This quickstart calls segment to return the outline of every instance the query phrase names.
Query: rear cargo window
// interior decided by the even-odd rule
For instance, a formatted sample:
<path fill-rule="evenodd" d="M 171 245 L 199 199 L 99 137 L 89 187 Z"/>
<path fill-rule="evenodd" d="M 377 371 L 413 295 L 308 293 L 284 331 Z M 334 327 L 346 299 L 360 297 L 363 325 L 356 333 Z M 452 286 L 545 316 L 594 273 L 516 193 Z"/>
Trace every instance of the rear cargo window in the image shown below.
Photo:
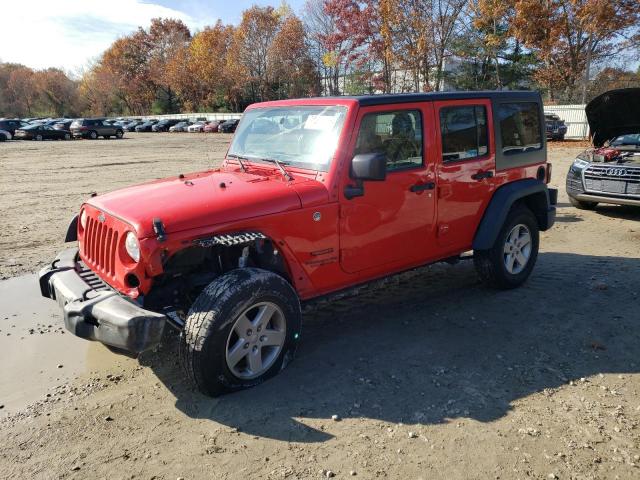
<path fill-rule="evenodd" d="M 538 104 L 533 102 L 516 102 L 512 103 L 503 103 L 498 106 L 498 113 L 502 144 L 502 154 L 509 155 L 542 149 L 542 135 L 540 125 L 540 108 Z"/>
<path fill-rule="evenodd" d="M 440 109 L 440 124 L 442 144 L 442 157 L 444 162 L 450 162 L 470 159 L 482 156 L 488 153 L 487 115 L 485 106 L 455 106 Z"/>
<path fill-rule="evenodd" d="M 384 153 L 387 158 L 387 170 L 390 171 L 414 167 L 422 165 L 422 124 L 420 111 L 414 110 L 373 113 L 365 115 L 362 119 L 356 145 L 355 154 L 374 153 Z"/>

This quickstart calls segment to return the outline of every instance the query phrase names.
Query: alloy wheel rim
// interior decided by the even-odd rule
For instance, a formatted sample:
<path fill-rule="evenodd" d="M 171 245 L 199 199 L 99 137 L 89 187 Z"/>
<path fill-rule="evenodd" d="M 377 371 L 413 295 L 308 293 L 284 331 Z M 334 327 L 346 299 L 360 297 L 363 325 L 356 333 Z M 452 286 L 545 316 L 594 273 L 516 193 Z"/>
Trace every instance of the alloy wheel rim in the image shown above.
<path fill-rule="evenodd" d="M 286 337 L 286 320 L 283 312 L 276 304 L 269 302 L 260 302 L 249 307 L 237 317 L 227 339 L 226 346 L 226 364 L 233 375 L 244 380 L 248 380 L 258 377 L 267 371 L 274 363 L 282 351 Z"/>
<path fill-rule="evenodd" d="M 507 271 L 511 274 L 516 275 L 522 272 L 526 267 L 530 259 L 532 251 L 532 240 L 529 228 L 523 224 L 518 224 L 512 228 L 506 238 L 503 253 L 504 264 Z"/>

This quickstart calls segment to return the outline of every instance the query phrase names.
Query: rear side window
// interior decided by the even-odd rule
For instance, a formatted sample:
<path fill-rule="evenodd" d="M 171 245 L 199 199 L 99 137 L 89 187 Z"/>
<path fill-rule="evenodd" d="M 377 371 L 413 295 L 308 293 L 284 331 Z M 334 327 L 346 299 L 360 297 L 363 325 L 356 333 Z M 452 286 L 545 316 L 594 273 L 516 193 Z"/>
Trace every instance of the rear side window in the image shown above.
<path fill-rule="evenodd" d="M 440 124 L 442 144 L 442 157 L 444 162 L 449 162 L 472 159 L 488 154 L 487 112 L 485 106 L 457 106 L 455 107 L 445 107 L 440 110 Z"/>
<path fill-rule="evenodd" d="M 387 160 L 387 171 L 416 167 L 422 165 L 422 156 L 423 146 L 421 113 L 416 110 L 399 111 L 373 113 L 365 115 L 362 119 L 356 145 L 355 154 L 374 153 L 385 153 Z"/>
<path fill-rule="evenodd" d="M 500 123 L 500 131 L 502 143 L 502 154 L 509 155 L 542 149 L 542 135 L 540 125 L 540 109 L 538 104 L 533 102 L 515 102 L 513 103 L 503 103 L 498 106 L 498 115 Z"/>

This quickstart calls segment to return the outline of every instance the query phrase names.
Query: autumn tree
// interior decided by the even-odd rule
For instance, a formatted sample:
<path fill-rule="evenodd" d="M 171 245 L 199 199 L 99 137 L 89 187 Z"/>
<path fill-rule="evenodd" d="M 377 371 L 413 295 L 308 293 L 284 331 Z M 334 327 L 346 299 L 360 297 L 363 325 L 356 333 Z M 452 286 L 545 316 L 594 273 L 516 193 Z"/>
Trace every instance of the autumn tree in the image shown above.
<path fill-rule="evenodd" d="M 35 72 L 27 67 L 22 66 L 14 69 L 10 74 L 6 84 L 7 112 L 12 116 L 22 117 L 25 116 L 32 116 L 35 112 L 39 96 L 38 92 Z"/>
<path fill-rule="evenodd" d="M 241 23 L 236 31 L 234 52 L 237 56 L 237 65 L 247 73 L 249 92 L 252 101 L 259 101 L 271 99 L 269 88 L 272 79 L 269 74 L 273 71 L 269 64 L 269 51 L 278 31 L 280 23 L 279 15 L 273 7 L 262 7 L 254 6 L 243 12 Z"/>
<path fill-rule="evenodd" d="M 57 117 L 70 116 L 76 116 L 79 112 L 78 105 L 79 101 L 78 97 L 77 82 L 69 78 L 61 69 L 50 68 L 36 73 L 35 78 L 36 87 L 43 105 L 43 110 L 48 112 Z"/>
<path fill-rule="evenodd" d="M 190 30 L 181 20 L 156 18 L 152 19 L 150 27 L 146 34 L 145 40 L 147 49 L 146 53 L 150 77 L 156 88 L 156 100 L 154 110 L 160 113 L 171 113 L 179 110 L 178 98 L 173 87 L 173 83 L 175 68 L 176 56 L 185 54 L 183 50 L 188 47 L 191 36 Z"/>
<path fill-rule="evenodd" d="M 610 57 L 628 48 L 637 48 L 638 35 L 640 22 L 640 3 L 636 0 L 556 0 L 552 2 L 545 0 L 517 0 L 514 5 L 515 15 L 512 30 L 514 35 L 540 59 L 542 65 L 535 73 L 536 80 L 546 87 L 551 101 L 558 96 L 570 103 L 581 99 L 581 93 L 586 86 L 591 65 Z"/>

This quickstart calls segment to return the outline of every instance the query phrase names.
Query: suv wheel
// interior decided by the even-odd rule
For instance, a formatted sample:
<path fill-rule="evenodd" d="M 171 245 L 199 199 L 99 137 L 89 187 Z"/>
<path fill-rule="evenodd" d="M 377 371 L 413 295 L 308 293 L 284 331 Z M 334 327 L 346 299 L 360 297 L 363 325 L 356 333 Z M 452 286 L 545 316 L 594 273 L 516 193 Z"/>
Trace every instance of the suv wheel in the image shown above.
<path fill-rule="evenodd" d="M 514 288 L 524 283 L 529 276 L 535 264 L 537 258 L 539 245 L 539 229 L 537 221 L 531 210 L 523 206 L 517 206 L 511 210 L 492 247 L 486 250 L 475 250 L 474 255 L 474 263 L 476 270 L 482 281 L 489 285 L 497 288 L 506 289 Z"/>
<path fill-rule="evenodd" d="M 98 137 L 98 135 L 96 131 L 93 131 L 89 132 L 89 137 L 93 140 L 97 139 Z"/>
<path fill-rule="evenodd" d="M 37 134 L 35 138 L 36 141 L 41 141 L 43 140 L 43 136 L 41 134 Z"/>
<path fill-rule="evenodd" d="M 253 268 L 243 268 L 226 273 L 208 285 L 195 301 L 189 312 L 181 338 L 180 347 L 180 357 L 187 374 L 202 393 L 213 396 L 254 386 L 277 374 L 292 358 L 296 348 L 301 326 L 301 310 L 297 294 L 285 279 L 269 271 Z"/>
<path fill-rule="evenodd" d="M 71 139 L 71 135 L 69 133 L 65 133 L 64 136 L 64 140 L 69 140 Z"/>
<path fill-rule="evenodd" d="M 596 202 L 586 202 L 578 200 L 573 197 L 569 196 L 569 200 L 572 206 L 579 209 L 584 210 L 593 210 L 599 204 Z"/>
<path fill-rule="evenodd" d="M 122 139 L 124 134 L 125 133 L 121 130 L 117 130 L 115 135 L 117 139 Z"/>

